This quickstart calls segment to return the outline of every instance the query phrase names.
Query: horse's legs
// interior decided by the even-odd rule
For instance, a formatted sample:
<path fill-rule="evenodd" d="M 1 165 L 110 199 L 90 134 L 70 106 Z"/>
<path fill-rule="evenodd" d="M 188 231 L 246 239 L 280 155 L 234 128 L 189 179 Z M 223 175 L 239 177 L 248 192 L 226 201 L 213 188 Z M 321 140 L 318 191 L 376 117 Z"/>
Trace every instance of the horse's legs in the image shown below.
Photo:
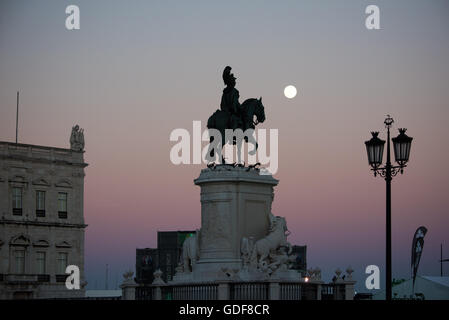
<path fill-rule="evenodd" d="M 216 163 L 215 150 L 213 142 L 215 137 L 211 136 L 209 145 L 208 150 L 206 155 L 206 159 L 210 162 Z M 216 147 L 217 151 L 218 163 L 220 163 L 221 159 L 221 146 L 219 142 L 218 145 Z"/>
<path fill-rule="evenodd" d="M 224 164 L 226 163 L 225 159 L 223 155 L 223 148 L 225 147 L 226 143 L 225 129 L 221 129 L 223 130 L 220 130 L 222 143 L 221 144 L 218 149 L 220 153 L 219 154 L 219 159 L 221 159 L 221 163 Z"/>
<path fill-rule="evenodd" d="M 217 147 L 217 159 L 219 160 L 217 160 L 219 164 L 224 164 L 223 152 L 222 147 L 223 149 L 223 145 L 222 144 L 218 144 Z"/>
<path fill-rule="evenodd" d="M 217 149 L 217 158 L 218 164 L 223 164 L 222 148 L 223 147 L 219 145 Z"/>
<path fill-rule="evenodd" d="M 259 268 L 263 270 L 265 266 L 269 265 L 265 261 L 268 256 L 268 254 L 264 253 L 262 253 L 258 261 L 258 264 Z"/>
<path fill-rule="evenodd" d="M 212 135 L 210 138 L 210 141 L 208 153 L 210 157 L 210 158 L 214 158 L 215 152 L 213 147 L 212 149 L 212 142 L 214 141 L 214 137 Z"/>
<path fill-rule="evenodd" d="M 248 138 L 248 144 L 251 143 L 254 145 L 254 149 L 248 152 L 251 155 L 255 155 L 258 148 L 258 144 L 255 139 L 254 136 L 255 135 L 249 135 Z"/>
<path fill-rule="evenodd" d="M 238 164 L 242 163 L 241 158 L 241 154 L 243 142 L 241 139 L 237 144 L 237 164 Z"/>

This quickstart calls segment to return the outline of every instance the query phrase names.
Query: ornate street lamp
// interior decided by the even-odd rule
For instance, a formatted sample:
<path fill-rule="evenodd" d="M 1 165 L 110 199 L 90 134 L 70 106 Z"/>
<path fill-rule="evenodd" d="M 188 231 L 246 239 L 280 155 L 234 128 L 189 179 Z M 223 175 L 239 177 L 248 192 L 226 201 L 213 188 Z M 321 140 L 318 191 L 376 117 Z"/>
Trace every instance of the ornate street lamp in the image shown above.
<path fill-rule="evenodd" d="M 405 166 L 409 159 L 411 143 L 413 139 L 405 134 L 405 133 L 407 129 L 403 128 L 398 129 L 400 133 L 397 137 L 393 138 L 392 138 L 394 149 L 395 159 L 397 163 L 401 166 L 401 173 L 403 172 L 402 168 L 405 167 Z"/>
<path fill-rule="evenodd" d="M 391 252 L 391 183 L 392 177 L 396 176 L 398 172 L 402 173 L 409 159 L 411 144 L 413 139 L 405 134 L 406 129 L 399 129 L 399 135 L 392 139 L 394 148 L 395 160 L 399 165 L 394 167 L 391 163 L 390 154 L 390 129 L 394 121 L 388 114 L 384 122 L 387 129 L 387 157 L 385 166 L 381 167 L 383 155 L 383 150 L 385 142 L 378 137 L 379 132 L 372 132 L 372 138 L 365 142 L 369 162 L 375 177 L 378 174 L 386 180 L 386 287 L 386 300 L 391 300 L 392 296 L 392 275 Z"/>
<path fill-rule="evenodd" d="M 368 160 L 369 164 L 374 168 L 372 169 L 376 169 L 382 164 L 383 152 L 385 141 L 378 138 L 378 136 L 379 132 L 371 132 L 372 136 L 370 140 L 365 142 L 366 147 L 367 151 Z"/>

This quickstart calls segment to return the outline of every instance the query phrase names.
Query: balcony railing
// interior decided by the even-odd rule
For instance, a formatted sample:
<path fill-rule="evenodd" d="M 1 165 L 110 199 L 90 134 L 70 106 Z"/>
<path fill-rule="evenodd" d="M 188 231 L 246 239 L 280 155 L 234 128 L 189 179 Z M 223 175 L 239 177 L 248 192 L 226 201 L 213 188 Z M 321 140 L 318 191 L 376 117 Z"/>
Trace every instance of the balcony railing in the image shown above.
<path fill-rule="evenodd" d="M 345 286 L 341 284 L 323 284 L 321 288 L 321 299 L 324 300 L 344 300 L 345 298 Z"/>
<path fill-rule="evenodd" d="M 231 300 L 269 300 L 269 283 L 231 283 L 230 288 L 230 296 Z"/>
<path fill-rule="evenodd" d="M 0 276 L 0 281 L 9 282 L 19 283 L 23 283 L 50 282 L 50 275 L 48 274 L 4 274 Z"/>
<path fill-rule="evenodd" d="M 57 273 L 56 278 L 56 282 L 60 283 L 61 282 L 65 282 L 67 278 L 70 275 L 66 274 L 60 274 L 58 275 Z"/>
<path fill-rule="evenodd" d="M 170 293 L 173 300 L 217 300 L 218 292 L 218 284 L 200 284 L 198 285 L 176 286 L 170 287 L 172 288 Z"/>
<path fill-rule="evenodd" d="M 140 287 L 136 287 L 135 296 L 137 301 L 138 300 L 153 300 L 153 287 L 149 286 L 144 286 Z"/>
<path fill-rule="evenodd" d="M 37 276 L 37 281 L 40 282 L 50 282 L 50 275 L 46 274 L 40 274 L 38 275 Z"/>
<path fill-rule="evenodd" d="M 45 217 L 45 210 L 36 210 L 36 217 Z"/>
<path fill-rule="evenodd" d="M 354 282 L 350 281 L 337 283 L 323 283 L 322 281 L 308 282 L 298 281 L 280 282 L 254 281 L 252 282 L 219 282 L 196 284 L 186 284 L 142 285 L 135 288 L 135 300 L 215 300 L 219 299 L 242 300 L 348 300 L 352 300 L 352 296 L 346 296 L 349 285 L 349 293 L 353 288 Z M 219 285 L 222 285 L 219 293 Z"/>
<path fill-rule="evenodd" d="M 5 281 L 8 282 L 37 282 L 37 278 L 35 274 L 8 274 L 6 275 L 5 276 Z"/>
<path fill-rule="evenodd" d="M 67 212 L 65 211 L 58 211 L 58 217 L 61 219 L 67 219 Z"/>
<path fill-rule="evenodd" d="M 301 300 L 302 298 L 302 284 L 298 283 L 280 283 L 280 300 Z"/>

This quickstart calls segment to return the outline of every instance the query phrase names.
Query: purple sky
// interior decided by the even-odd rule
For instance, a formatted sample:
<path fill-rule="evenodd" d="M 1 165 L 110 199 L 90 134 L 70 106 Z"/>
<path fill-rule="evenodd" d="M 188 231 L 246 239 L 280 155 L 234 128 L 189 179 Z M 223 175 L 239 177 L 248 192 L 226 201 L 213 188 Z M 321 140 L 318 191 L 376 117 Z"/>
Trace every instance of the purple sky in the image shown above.
<path fill-rule="evenodd" d="M 121 273 L 135 264 L 135 247 L 156 247 L 156 231 L 200 228 L 199 188 L 193 185 L 202 165 L 176 166 L 169 161 L 170 133 L 175 128 L 191 129 L 193 120 L 204 121 L 218 107 L 223 86 L 221 73 L 226 64 L 233 67 L 242 102 L 247 98 L 263 96 L 267 120 L 259 127 L 279 129 L 279 169 L 275 177 L 279 180 L 272 211 L 287 218 L 292 244 L 308 244 L 308 265 L 321 267 L 325 280 L 329 280 L 336 268 L 354 267 L 359 290 L 363 290 L 365 266 L 378 264 L 383 272 L 385 237 L 385 181 L 371 176 L 363 143 L 373 130 L 383 130 L 384 115 L 391 114 L 395 121 L 394 136 L 398 127 L 407 127 L 409 136 L 414 137 L 409 165 L 404 174 L 393 179 L 393 277 L 409 277 L 412 235 L 418 226 L 425 225 L 428 229 L 419 274 L 439 275 L 440 242 L 445 244 L 445 256 L 449 257 L 449 196 L 448 144 L 449 130 L 449 46 L 448 3 L 444 1 L 281 1 L 240 2 L 182 1 L 2 1 L 0 7 L 0 140 L 15 141 L 15 91 L 20 90 L 21 98 L 19 142 L 68 148 L 71 126 L 77 123 L 85 129 L 86 147 L 85 219 L 89 226 L 86 232 L 86 274 L 91 289 L 104 287 L 105 263 L 110 265 L 110 287 L 121 281 Z M 77 4 L 81 12 L 81 30 L 65 30 L 65 6 Z M 379 5 L 381 30 L 370 31 L 365 28 L 365 7 L 370 4 Z M 296 85 L 299 94 L 291 101 L 282 95 L 287 84 Z"/>

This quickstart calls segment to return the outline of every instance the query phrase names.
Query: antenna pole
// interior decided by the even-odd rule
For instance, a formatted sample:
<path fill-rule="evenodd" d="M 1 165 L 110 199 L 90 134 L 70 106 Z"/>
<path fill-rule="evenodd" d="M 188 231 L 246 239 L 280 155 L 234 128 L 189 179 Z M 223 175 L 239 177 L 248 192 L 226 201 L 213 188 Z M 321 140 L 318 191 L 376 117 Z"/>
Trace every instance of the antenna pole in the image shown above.
<path fill-rule="evenodd" d="M 106 275 L 105 286 L 105 290 L 108 290 L 108 264 L 106 264 Z"/>
<path fill-rule="evenodd" d="M 17 100 L 16 117 L 16 145 L 18 142 L 18 121 L 19 105 L 19 91 L 17 91 Z"/>

